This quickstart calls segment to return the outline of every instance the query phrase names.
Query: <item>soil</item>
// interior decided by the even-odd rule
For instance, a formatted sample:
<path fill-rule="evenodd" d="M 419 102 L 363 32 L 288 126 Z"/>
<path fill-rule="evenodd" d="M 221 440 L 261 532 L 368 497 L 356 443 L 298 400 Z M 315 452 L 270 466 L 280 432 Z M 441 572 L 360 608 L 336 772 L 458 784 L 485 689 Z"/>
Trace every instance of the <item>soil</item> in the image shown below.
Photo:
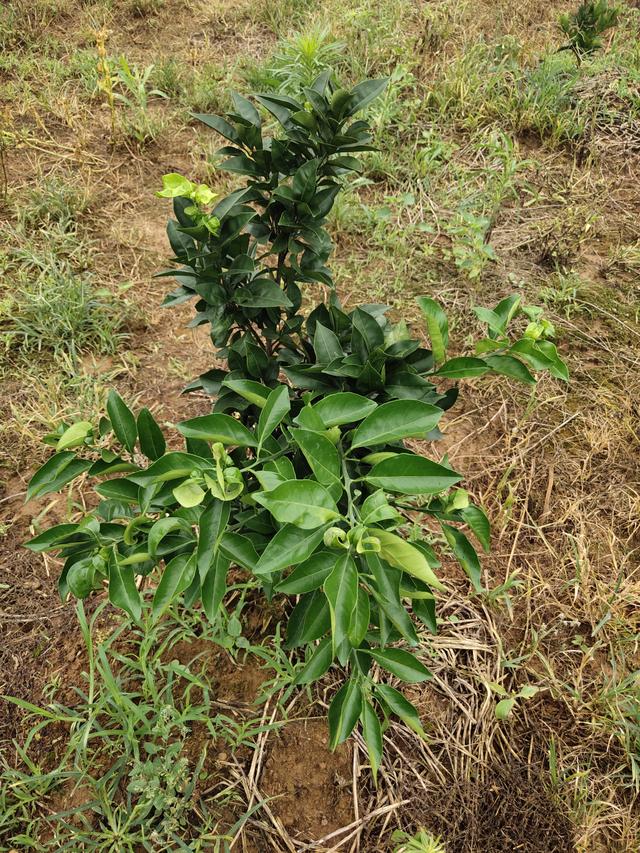
<path fill-rule="evenodd" d="M 328 749 L 328 733 L 325 719 L 311 719 L 288 723 L 273 740 L 261 779 L 261 786 L 265 795 L 274 798 L 270 806 L 280 818 L 292 837 L 308 841 L 318 840 L 353 821 L 354 817 L 351 787 L 351 749 L 346 743 L 331 753 Z M 334 843 L 340 839 L 336 835 Z"/>

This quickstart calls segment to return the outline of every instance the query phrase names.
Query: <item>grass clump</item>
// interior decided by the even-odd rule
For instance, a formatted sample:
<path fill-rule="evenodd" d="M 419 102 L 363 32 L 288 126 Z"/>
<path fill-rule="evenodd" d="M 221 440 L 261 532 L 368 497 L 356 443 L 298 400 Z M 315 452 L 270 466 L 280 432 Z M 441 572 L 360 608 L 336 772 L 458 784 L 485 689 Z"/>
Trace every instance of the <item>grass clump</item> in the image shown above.
<path fill-rule="evenodd" d="M 95 851 L 154 850 L 185 849 L 182 840 L 193 840 L 191 850 L 221 850 L 245 819 L 233 826 L 235 814 L 243 812 L 243 796 L 234 782 L 221 774 L 214 785 L 201 785 L 201 774 L 206 763 L 210 773 L 213 765 L 207 753 L 224 744 L 235 750 L 240 742 L 249 745 L 259 730 L 259 720 L 240 723 L 223 713 L 211 713 L 211 682 L 195 652 L 182 664 L 176 657 L 178 645 L 188 649 L 203 625 L 167 622 L 154 626 L 148 610 L 141 626 L 135 626 L 125 619 L 114 625 L 101 605 L 88 622 L 82 607 L 76 609 L 88 659 L 88 673 L 83 684 L 76 685 L 71 703 L 57 700 L 58 684 L 50 683 L 45 708 L 17 699 L 10 700 L 33 718 L 33 727 L 23 747 L 17 747 L 23 768 L 15 771 L 5 764 L 0 773 L 0 837 L 10 844 L 28 845 L 29 849 L 79 849 Z M 39 755 L 37 742 L 49 736 L 49 727 L 66 729 L 70 735 L 62 752 Z"/>
<path fill-rule="evenodd" d="M 88 193 L 66 176 L 52 175 L 26 193 L 16 206 L 16 224 L 7 228 L 5 248 L 0 255 L 0 269 L 4 278 L 0 301 L 0 339 L 6 352 L 27 356 L 36 353 L 49 353 L 59 362 L 74 365 L 81 354 L 91 352 L 102 355 L 115 353 L 126 334 L 126 327 L 131 317 L 131 307 L 126 301 L 119 304 L 116 294 L 98 282 L 92 270 L 93 247 L 79 232 L 90 201 Z M 120 294 L 127 290 L 127 285 L 121 285 Z"/>

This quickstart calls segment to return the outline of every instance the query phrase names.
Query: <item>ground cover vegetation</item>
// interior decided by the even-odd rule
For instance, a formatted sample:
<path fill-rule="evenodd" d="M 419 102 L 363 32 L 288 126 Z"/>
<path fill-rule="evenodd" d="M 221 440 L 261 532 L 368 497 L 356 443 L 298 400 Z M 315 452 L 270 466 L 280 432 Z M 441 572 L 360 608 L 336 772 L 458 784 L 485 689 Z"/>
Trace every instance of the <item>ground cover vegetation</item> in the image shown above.
<path fill-rule="evenodd" d="M 637 366 L 637 231 L 631 180 L 637 156 L 637 12 L 600 3 L 546 10 L 542 21 L 524 10 L 443 3 L 267 3 L 178 10 L 173 3 L 67 3 L 25 2 L 1 13 L 4 213 L 2 324 L 5 389 L 2 616 L 8 624 L 0 836 L 7 849 L 244 849 L 557 850 L 632 850 L 638 843 L 637 519 L 636 435 L 629 384 Z M 189 44 L 167 59 L 161 40 L 183 13 Z M 168 233 L 175 266 L 154 279 L 166 254 L 160 185 L 174 207 Z M 167 277 L 179 284 L 156 310 Z"/>

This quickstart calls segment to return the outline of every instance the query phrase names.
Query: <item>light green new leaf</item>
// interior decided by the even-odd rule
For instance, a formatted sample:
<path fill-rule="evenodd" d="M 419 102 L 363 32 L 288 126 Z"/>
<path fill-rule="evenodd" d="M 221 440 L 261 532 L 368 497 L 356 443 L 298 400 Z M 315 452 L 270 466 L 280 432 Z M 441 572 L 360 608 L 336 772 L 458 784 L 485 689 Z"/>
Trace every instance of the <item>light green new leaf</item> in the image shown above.
<path fill-rule="evenodd" d="M 311 480 L 290 480 L 280 484 L 273 491 L 253 493 L 254 499 L 268 510 L 278 522 L 292 524 L 305 529 L 313 529 L 340 518 L 335 502 L 324 486 Z"/>
<path fill-rule="evenodd" d="M 513 709 L 517 704 L 517 700 L 514 698 L 507 698 L 499 701 L 495 707 L 495 715 L 498 720 L 505 720 L 510 714 Z"/>
<path fill-rule="evenodd" d="M 93 435 L 93 427 L 90 421 L 79 421 L 68 427 L 57 442 L 56 448 L 57 452 L 82 445 L 87 437 Z"/>
<path fill-rule="evenodd" d="M 270 393 L 271 389 L 257 382 L 250 380 L 243 380 L 225 379 L 222 384 L 251 403 L 263 408 Z"/>
<path fill-rule="evenodd" d="M 376 528 L 370 528 L 370 534 L 377 537 L 381 544 L 380 557 L 392 565 L 428 584 L 429 586 L 442 591 L 446 590 L 431 568 L 426 558 L 421 551 L 402 538 L 388 531 Z"/>
<path fill-rule="evenodd" d="M 182 507 L 191 508 L 202 503 L 206 495 L 205 491 L 193 480 L 186 480 L 180 485 L 173 489 L 173 494 L 176 500 Z"/>

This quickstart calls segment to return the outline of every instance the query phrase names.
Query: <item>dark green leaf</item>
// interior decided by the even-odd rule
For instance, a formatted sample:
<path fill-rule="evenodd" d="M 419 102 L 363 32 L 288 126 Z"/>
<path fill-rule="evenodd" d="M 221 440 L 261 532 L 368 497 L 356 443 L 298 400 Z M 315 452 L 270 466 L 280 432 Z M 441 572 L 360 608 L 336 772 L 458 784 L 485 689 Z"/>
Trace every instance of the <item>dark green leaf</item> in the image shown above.
<path fill-rule="evenodd" d="M 136 420 L 133 414 L 116 391 L 112 389 L 109 393 L 107 401 L 107 412 L 112 425 L 113 430 L 120 443 L 131 453 L 133 453 L 138 434 Z"/>
<path fill-rule="evenodd" d="M 295 429 L 290 431 L 293 439 L 302 451 L 318 482 L 326 486 L 338 483 L 342 492 L 341 469 L 341 463 L 337 449 L 331 441 L 323 434 L 303 429 Z"/>
<path fill-rule="evenodd" d="M 326 526 L 313 530 L 306 530 L 289 524 L 282 527 L 269 543 L 260 557 L 255 569 L 257 575 L 268 575 L 300 563 L 309 558 L 323 538 L 324 531 Z"/>
<path fill-rule="evenodd" d="M 308 530 L 322 526 L 340 517 L 335 502 L 329 493 L 322 485 L 311 480 L 291 480 L 280 484 L 270 492 L 254 493 L 253 498 L 268 510 L 279 523 L 292 524 Z"/>
<path fill-rule="evenodd" d="M 329 707 L 328 718 L 330 737 L 329 749 L 333 750 L 348 738 L 359 718 L 362 706 L 362 696 L 360 687 L 356 680 L 350 679 L 343 686 L 334 697 Z"/>
<path fill-rule="evenodd" d="M 461 514 L 465 521 L 469 526 L 481 544 L 485 552 L 488 553 L 490 549 L 490 540 L 491 530 L 489 521 L 486 515 L 482 509 L 474 505 L 470 505 L 461 510 Z"/>
<path fill-rule="evenodd" d="M 470 357 L 458 357 L 445 362 L 435 374 L 442 377 L 454 379 L 470 378 L 482 375 L 489 371 L 490 367 L 482 359 Z"/>
<path fill-rule="evenodd" d="M 377 407 L 375 401 L 351 392 L 337 392 L 324 397 L 313 405 L 313 409 L 320 415 L 324 424 L 328 427 L 358 422 L 372 413 Z"/>
<path fill-rule="evenodd" d="M 287 595 L 297 595 L 309 592 L 319 588 L 324 582 L 336 564 L 336 554 L 322 551 L 314 554 L 307 560 L 299 565 L 283 580 L 277 584 L 276 591 Z"/>
<path fill-rule="evenodd" d="M 328 364 L 334 360 L 343 357 L 344 353 L 341 345 L 335 333 L 317 321 L 315 328 L 315 332 L 313 340 L 313 344 L 317 362 L 324 364 Z"/>
<path fill-rule="evenodd" d="M 458 561 L 471 580 L 474 588 L 477 592 L 481 592 L 483 588 L 481 581 L 481 568 L 478 557 L 475 550 L 465 535 L 459 530 L 453 526 L 442 523 L 441 526 L 448 543 Z"/>
<path fill-rule="evenodd" d="M 427 737 L 417 712 L 413 705 L 398 691 L 394 688 L 385 684 L 377 684 L 375 687 L 375 694 L 377 698 L 381 699 L 390 712 L 397 716 L 410 728 L 422 738 Z"/>
<path fill-rule="evenodd" d="M 156 620 L 164 613 L 175 599 L 188 588 L 192 581 L 196 571 L 196 561 L 195 554 L 191 555 L 180 555 L 171 560 L 166 566 L 154 595 L 152 605 L 152 614 Z"/>
<path fill-rule="evenodd" d="M 199 537 L 197 551 L 197 558 L 198 570 L 203 588 L 211 567 L 214 562 L 219 544 L 226 529 L 230 514 L 231 507 L 229 502 L 214 500 L 212 504 L 205 509 L 199 520 Z"/>
<path fill-rule="evenodd" d="M 427 327 L 431 343 L 434 362 L 437 364 L 445 360 L 448 343 L 448 321 L 446 315 L 439 304 L 433 299 L 426 297 L 419 297 L 417 300 L 419 306 L 422 311 L 427 323 Z"/>
<path fill-rule="evenodd" d="M 428 669 L 412 654 L 404 650 L 391 648 L 377 650 L 371 649 L 366 651 L 378 664 L 402 680 L 408 683 L 418 683 L 429 679 L 433 676 Z"/>
<path fill-rule="evenodd" d="M 252 542 L 248 537 L 238 533 L 230 532 L 225 532 L 220 541 L 220 550 L 231 560 L 238 565 L 249 570 L 254 570 L 258 562 L 258 555 Z"/>
<path fill-rule="evenodd" d="M 59 490 L 65 485 L 90 468 L 93 463 L 89 460 L 77 459 L 72 451 L 64 451 L 54 455 L 43 465 L 39 469 L 29 482 L 26 498 L 27 501 L 37 497 L 41 497 Z"/>
<path fill-rule="evenodd" d="M 204 612 L 211 623 L 215 625 L 219 608 L 227 588 L 226 583 L 227 572 L 230 564 L 228 559 L 218 552 L 208 566 L 204 579 L 201 582 L 202 588 L 201 595 Z"/>
<path fill-rule="evenodd" d="M 109 561 L 109 599 L 112 604 L 124 610 L 136 621 L 140 620 L 142 607 L 141 597 L 135 582 L 134 570 L 132 566 L 120 566 L 116 558 Z"/>
<path fill-rule="evenodd" d="M 375 579 L 375 588 L 374 595 L 378 604 L 388 619 L 404 638 L 414 646 L 418 644 L 418 638 L 412 621 L 401 600 L 400 591 L 402 572 L 382 561 L 376 553 L 367 553 L 366 558 L 367 564 Z"/>
<path fill-rule="evenodd" d="M 485 360 L 492 370 L 496 372 L 529 384 L 535 384 L 536 381 L 526 366 L 520 361 L 512 356 L 504 355 L 487 355 Z"/>
<path fill-rule="evenodd" d="M 349 657 L 351 646 L 348 636 L 356 608 L 358 592 L 358 572 L 355 564 L 349 553 L 338 559 L 333 569 L 325 581 L 323 588 L 330 606 L 333 653 L 344 667 Z"/>
<path fill-rule="evenodd" d="M 259 440 L 260 444 L 264 443 L 265 439 L 272 434 L 279 425 L 290 410 L 289 388 L 285 385 L 280 385 L 272 391 L 271 391 L 263 408 L 260 414 L 256 434 Z"/>
<path fill-rule="evenodd" d="M 374 466 L 366 477 L 367 482 L 388 492 L 395 492 L 410 495 L 430 495 L 437 494 L 454 485 L 462 479 L 460 475 L 448 468 L 423 457 L 404 453 L 380 461 Z"/>
<path fill-rule="evenodd" d="M 368 447 L 394 442 L 411 437 L 425 437 L 438 423 L 443 413 L 441 408 L 416 400 L 397 400 L 385 403 L 377 408 L 363 420 L 354 433 L 351 448 Z"/>
<path fill-rule="evenodd" d="M 319 643 L 317 647 L 313 648 L 311 652 L 308 656 L 304 666 L 295 679 L 295 684 L 310 684 L 322 677 L 329 669 L 333 660 L 333 653 L 332 649 L 331 638 L 327 637 Z"/>
<path fill-rule="evenodd" d="M 330 611 L 326 597 L 320 589 L 302 596 L 290 615 L 287 625 L 287 635 L 286 648 L 295 648 L 318 639 L 324 635 L 330 627 Z"/>
<path fill-rule="evenodd" d="M 362 733 L 367 749 L 374 783 L 377 787 L 377 775 L 382 760 L 383 750 L 383 742 L 381 725 L 374 708 L 367 700 L 363 700 L 360 719 L 362 728 Z"/>
<path fill-rule="evenodd" d="M 220 442 L 226 445 L 246 447 L 253 447 L 257 445 L 257 441 L 251 432 L 241 423 L 236 419 L 226 414 L 216 413 L 191 419 L 178 424 L 177 428 L 184 436 L 214 442 Z"/>
<path fill-rule="evenodd" d="M 162 431 L 150 412 L 148 408 L 142 408 L 138 414 L 137 423 L 137 429 L 142 453 L 151 460 L 155 460 L 164 455 L 166 448 L 166 443 Z"/>

